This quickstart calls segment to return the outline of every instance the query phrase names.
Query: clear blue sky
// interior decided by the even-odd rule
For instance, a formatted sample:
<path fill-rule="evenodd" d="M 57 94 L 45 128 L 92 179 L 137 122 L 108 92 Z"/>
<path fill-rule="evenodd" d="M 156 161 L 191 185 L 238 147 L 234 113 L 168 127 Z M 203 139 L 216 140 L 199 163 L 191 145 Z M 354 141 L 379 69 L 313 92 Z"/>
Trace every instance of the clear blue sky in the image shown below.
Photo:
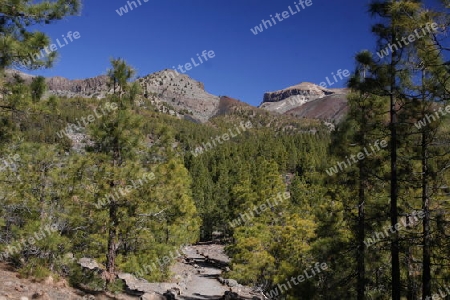
<path fill-rule="evenodd" d="M 122 57 L 143 76 L 161 70 L 189 62 L 204 50 L 214 50 L 215 57 L 186 73 L 194 79 L 203 82 L 207 91 L 216 95 L 227 95 L 254 105 L 260 105 L 264 92 L 277 90 L 306 81 L 318 84 L 338 69 L 354 70 L 354 54 L 363 49 L 375 50 L 375 39 L 369 28 L 373 21 L 367 13 L 368 0 L 312 0 L 312 5 L 256 35 L 249 30 L 261 23 L 262 19 L 269 20 L 271 14 L 289 11 L 288 5 L 296 12 L 295 3 L 299 0 L 230 0 L 226 1 L 210 0 L 194 0 L 190 1 L 174 0 L 140 0 L 141 5 L 129 12 L 120 17 L 115 10 L 127 4 L 126 0 L 88 0 L 83 2 L 82 16 L 71 17 L 53 24 L 35 27 L 49 34 L 53 41 L 72 31 L 78 31 L 81 37 L 59 49 L 59 60 L 52 69 L 32 72 L 46 76 L 62 76 L 72 79 L 79 79 L 105 74 L 111 57 Z M 343 80 L 331 87 L 341 87 L 346 84 Z"/>

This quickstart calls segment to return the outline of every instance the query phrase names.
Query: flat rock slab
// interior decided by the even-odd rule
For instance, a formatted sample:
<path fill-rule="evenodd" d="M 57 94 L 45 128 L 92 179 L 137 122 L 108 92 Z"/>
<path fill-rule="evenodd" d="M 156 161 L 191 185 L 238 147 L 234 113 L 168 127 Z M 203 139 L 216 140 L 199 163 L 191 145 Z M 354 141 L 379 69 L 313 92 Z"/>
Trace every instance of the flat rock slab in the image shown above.
<path fill-rule="evenodd" d="M 179 260 L 171 267 L 171 271 L 174 275 L 170 282 L 162 283 L 150 283 L 145 280 L 136 278 L 133 274 L 122 273 L 117 276 L 124 281 L 130 291 L 144 293 L 145 298 L 140 299 L 154 299 L 150 297 L 159 297 L 169 290 L 176 291 L 176 299 L 191 300 L 216 300 L 223 299 L 226 292 L 228 297 L 238 294 L 240 298 L 228 298 L 231 299 L 250 299 L 259 295 L 253 291 L 251 287 L 245 287 L 239 284 L 233 279 L 226 279 L 221 278 L 223 268 L 228 264 L 230 260 L 224 252 L 224 246 L 215 244 L 198 245 L 188 246 L 183 249 L 184 256 L 184 260 Z"/>
<path fill-rule="evenodd" d="M 130 290 L 145 293 L 151 294 L 155 292 L 161 294 L 161 295 L 172 288 L 177 286 L 173 283 L 151 283 L 145 280 L 136 278 L 134 275 L 127 273 L 120 273 L 117 278 L 124 280 L 126 285 Z"/>

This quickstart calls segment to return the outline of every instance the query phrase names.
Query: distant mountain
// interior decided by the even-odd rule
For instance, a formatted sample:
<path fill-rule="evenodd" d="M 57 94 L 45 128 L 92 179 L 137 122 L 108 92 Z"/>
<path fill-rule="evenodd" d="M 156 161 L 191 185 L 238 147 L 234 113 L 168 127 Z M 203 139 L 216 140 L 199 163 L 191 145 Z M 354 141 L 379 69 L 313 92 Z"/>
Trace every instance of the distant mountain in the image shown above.
<path fill-rule="evenodd" d="M 107 84 L 108 82 L 108 78 L 105 74 L 91 78 L 71 80 L 59 76 L 46 78 L 46 82 L 49 90 L 49 94 L 53 94 L 59 96 L 73 97 L 96 98 L 104 98 L 107 94 L 112 93 L 112 89 L 108 88 Z M 15 70 L 8 69 L 10 70 L 6 70 L 6 76 L 9 78 L 17 74 L 27 82 L 30 82 L 34 76 Z"/>
<path fill-rule="evenodd" d="M 312 83 L 303 82 L 299 84 L 277 91 L 265 93 L 262 104 L 259 107 L 270 111 L 293 116 L 300 118 L 305 118 L 318 119 L 332 123 L 336 123 L 340 122 L 347 112 L 347 99 L 348 89 L 326 89 Z"/>
<path fill-rule="evenodd" d="M 297 118 L 316 119 L 332 123 L 340 122 L 347 112 L 347 102 L 346 97 L 348 89 L 326 89 L 312 83 L 305 82 L 280 90 L 264 94 L 262 103 L 259 107 L 255 107 L 233 98 L 225 96 L 219 97 L 206 92 L 203 84 L 191 78 L 187 75 L 178 73 L 173 70 L 167 69 L 136 79 L 143 91 L 143 97 L 150 99 L 153 105 L 162 112 L 193 121 L 203 123 L 215 116 L 232 113 L 238 110 L 244 110 L 256 114 L 264 114 L 265 111 L 275 115 L 286 115 Z M 49 88 L 48 93 L 60 96 L 94 98 L 102 99 L 113 92 L 112 88 L 108 87 L 108 78 L 105 74 L 91 78 L 72 80 L 62 77 L 52 77 L 45 79 Z M 7 70 L 7 77 L 11 78 L 15 74 L 30 82 L 34 76 L 15 70 Z"/>
<path fill-rule="evenodd" d="M 217 113 L 219 107 L 220 97 L 210 94 L 206 92 L 202 83 L 194 80 L 187 75 L 178 73 L 173 70 L 166 69 L 146 76 L 136 80 L 141 86 L 144 92 L 144 96 L 153 100 L 157 103 L 162 101 L 169 105 L 172 110 L 179 114 L 186 114 L 202 122 L 205 122 Z"/>

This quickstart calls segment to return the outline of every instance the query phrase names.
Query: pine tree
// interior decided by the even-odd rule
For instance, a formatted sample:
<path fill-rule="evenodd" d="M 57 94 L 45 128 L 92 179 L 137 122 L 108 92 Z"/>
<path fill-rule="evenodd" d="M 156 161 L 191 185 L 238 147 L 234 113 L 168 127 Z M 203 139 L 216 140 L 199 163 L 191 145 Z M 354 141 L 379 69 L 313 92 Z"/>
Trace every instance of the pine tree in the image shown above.
<path fill-rule="evenodd" d="M 430 26 L 437 15 L 432 11 L 423 9 L 421 1 L 393 1 L 373 1 L 370 6 L 370 12 L 380 18 L 381 22 L 373 26 L 372 30 L 378 37 L 377 47 L 379 60 L 369 59 L 367 64 L 370 77 L 365 79 L 364 90 L 357 86 L 358 90 L 376 97 L 385 97 L 389 99 L 389 110 L 390 154 L 390 222 L 392 229 L 398 223 L 400 214 L 409 219 L 409 213 L 404 211 L 416 206 L 415 202 L 407 203 L 406 197 L 415 197 L 417 188 L 415 184 L 419 182 L 422 195 L 422 210 L 425 214 L 423 222 L 423 254 L 422 299 L 431 296 L 431 247 L 429 203 L 430 199 L 430 179 L 436 176 L 430 170 L 432 157 L 430 152 L 434 134 L 432 127 L 422 130 L 419 145 L 420 151 L 414 152 L 409 149 L 417 149 L 412 125 L 418 114 L 422 116 L 428 113 L 434 102 L 442 96 L 443 88 L 435 83 L 440 82 L 445 87 L 449 83 L 442 81 L 445 77 L 440 59 L 439 48 L 436 44 L 436 32 L 430 32 Z M 398 300 L 403 294 L 407 294 L 409 298 L 416 297 L 415 284 L 411 269 L 412 260 L 415 254 L 413 244 L 404 245 L 403 240 L 417 241 L 413 233 L 404 233 L 396 230 L 391 235 L 391 298 Z M 405 248 L 408 270 L 408 285 L 402 285 L 400 256 Z M 417 168 L 416 164 L 402 158 L 409 157 L 421 157 L 420 180 L 415 176 Z M 423 35 L 413 43 L 405 43 L 405 39 L 417 30 Z M 407 293 L 403 293 L 402 286 L 408 286 Z M 422 113 L 417 108 L 423 109 Z"/>
<path fill-rule="evenodd" d="M 7 243 L 6 248 L 11 250 L 8 260 L 16 266 L 22 274 L 36 277 L 40 279 L 49 274 L 50 270 L 55 271 L 57 257 L 61 251 L 67 250 L 67 239 L 61 233 L 63 226 L 61 215 L 61 200 L 57 194 L 57 178 L 53 176 L 55 171 L 63 161 L 56 148 L 52 146 L 29 143 L 18 140 L 12 144 L 14 162 L 10 163 L 6 173 L 0 172 L 0 176 L 7 175 L 7 181 L 0 181 L 2 193 L 2 215 L 0 219 L 4 220 L 3 234 Z M 53 226 L 54 230 L 49 229 Z"/>
<path fill-rule="evenodd" d="M 416 1 L 408 1 L 388 0 L 386 1 L 373 1 L 370 6 L 370 12 L 374 15 L 378 16 L 384 21 L 377 24 L 372 27 L 372 31 L 378 36 L 378 42 L 377 47 L 380 52 L 387 49 L 391 50 L 388 56 L 381 58 L 377 68 L 372 71 L 376 76 L 377 84 L 378 88 L 376 94 L 389 97 L 389 113 L 390 117 L 389 121 L 390 139 L 390 163 L 391 167 L 390 182 L 390 225 L 394 227 L 398 222 L 399 175 L 398 164 L 398 148 L 399 144 L 398 129 L 398 116 L 399 110 L 405 100 L 404 92 L 407 87 L 411 73 L 408 69 L 403 67 L 407 64 L 406 52 L 411 46 L 404 45 L 402 48 L 398 46 L 400 38 L 409 36 L 412 22 L 409 16 L 420 10 L 420 3 Z M 391 274 L 392 278 L 391 295 L 393 300 L 400 300 L 402 292 L 401 284 L 400 261 L 400 244 L 398 230 L 391 235 L 391 259 L 392 263 Z"/>
<path fill-rule="evenodd" d="M 93 128 L 92 134 L 95 144 L 94 148 L 95 152 L 104 154 L 110 157 L 111 168 L 109 176 L 105 178 L 111 190 L 116 190 L 124 186 L 122 174 L 122 169 L 126 169 L 125 173 L 134 173 L 133 168 L 129 166 L 128 160 L 132 161 L 136 154 L 137 149 L 141 141 L 139 130 L 142 126 L 142 120 L 138 117 L 132 114 L 130 110 L 123 101 L 121 94 L 119 99 L 114 95 L 111 99 L 114 101 L 111 105 L 115 104 L 120 109 L 110 111 L 108 115 L 102 118 L 100 126 Z M 114 281 L 116 266 L 116 259 L 120 244 L 119 237 L 119 232 L 121 225 L 121 213 L 120 209 L 127 206 L 127 199 L 110 197 L 106 206 L 108 210 L 109 218 L 108 225 L 108 243 L 106 268 L 109 276 L 107 279 L 108 283 Z M 132 69 L 122 60 L 112 60 L 112 69 L 108 71 L 115 87 L 119 85 L 121 91 L 126 90 L 127 81 Z"/>
<path fill-rule="evenodd" d="M 363 51 L 356 55 L 357 66 L 354 74 L 349 81 L 349 86 L 355 91 L 348 96 L 349 106 L 349 112 L 345 121 L 339 125 L 334 136 L 334 142 L 331 146 L 336 154 L 340 154 L 341 159 L 345 159 L 359 153 L 365 153 L 365 149 L 370 149 L 370 145 L 376 141 L 378 145 L 383 134 L 377 129 L 383 121 L 384 115 L 384 106 L 381 99 L 367 92 L 371 87 L 371 75 L 370 70 L 374 63 L 370 52 Z M 365 295 L 367 278 L 366 277 L 366 266 L 365 262 L 366 252 L 365 246 L 366 208 L 369 201 L 368 193 L 369 187 L 374 185 L 373 180 L 370 180 L 370 174 L 375 174 L 380 165 L 376 158 L 380 157 L 379 153 L 373 153 L 374 157 L 366 157 L 359 159 L 356 165 L 357 171 L 348 170 L 351 180 L 346 184 L 354 185 L 357 190 L 358 204 L 357 202 L 356 246 L 357 268 L 357 299 L 364 299 Z M 348 150 L 351 144 L 351 154 Z"/>
<path fill-rule="evenodd" d="M 442 150 L 437 152 L 436 148 L 443 148 L 442 145 L 436 146 L 434 144 L 445 144 L 440 139 L 439 136 L 441 122 L 436 122 L 423 127 L 419 131 L 421 136 L 420 142 L 421 174 L 422 206 L 423 216 L 422 253 L 423 266 L 422 277 L 422 300 L 432 296 L 432 245 L 431 208 L 434 206 L 432 200 L 435 188 L 433 183 L 437 178 L 442 179 L 445 167 L 437 169 L 433 168 L 434 161 L 439 160 L 442 155 Z M 432 103 L 448 103 L 445 89 L 449 86 L 450 82 L 447 76 L 447 69 L 444 64 L 443 57 L 440 51 L 440 45 L 436 43 L 437 32 L 417 42 L 417 60 L 420 61 L 420 83 L 417 87 L 420 97 L 422 112 L 420 116 L 426 118 L 425 114 L 431 113 Z M 416 17 L 416 20 L 423 23 L 434 23 L 434 20 L 438 20 L 440 15 L 432 12 L 425 11 Z"/>
<path fill-rule="evenodd" d="M 116 89 L 118 89 L 119 97 L 122 98 L 123 93 L 127 92 L 132 86 L 131 92 L 132 90 L 131 99 L 138 93 L 136 91 L 137 87 L 135 84 L 129 85 L 128 81 L 133 78 L 136 72 L 132 67 L 128 66 L 124 59 L 119 58 L 117 59 L 112 58 L 110 61 L 112 66 L 112 68 L 108 70 L 108 76 L 110 79 L 110 84 L 113 88 L 114 94 L 116 94 Z"/>
<path fill-rule="evenodd" d="M 2 1 L 0 4 L 1 17 L 0 15 L 0 54 L 0 71 L 10 66 L 23 67 L 30 69 L 35 69 L 43 67 L 51 67 L 56 57 L 56 52 L 54 51 L 43 57 L 36 49 L 42 52 L 44 48 L 50 46 L 50 41 L 47 35 L 41 32 L 28 30 L 31 26 L 42 24 L 49 24 L 68 16 L 75 15 L 80 11 L 81 5 L 80 0 L 67 0 L 47 1 L 36 3 L 31 3 L 27 0 L 19 0 L 15 1 Z"/>
<path fill-rule="evenodd" d="M 40 101 L 43 96 L 45 92 L 47 87 L 46 85 L 45 78 L 42 76 L 38 76 L 33 78 L 30 86 L 33 102 L 37 102 Z"/>

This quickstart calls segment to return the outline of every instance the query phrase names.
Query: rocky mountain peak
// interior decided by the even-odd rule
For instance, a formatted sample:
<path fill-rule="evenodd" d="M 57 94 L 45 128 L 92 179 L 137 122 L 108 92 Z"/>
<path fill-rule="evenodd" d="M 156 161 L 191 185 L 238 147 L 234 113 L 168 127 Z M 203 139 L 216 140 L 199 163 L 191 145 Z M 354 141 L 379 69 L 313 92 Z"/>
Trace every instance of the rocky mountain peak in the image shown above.
<path fill-rule="evenodd" d="M 334 93 L 317 85 L 312 83 L 307 82 L 303 82 L 296 85 L 280 90 L 272 92 L 268 92 L 264 94 L 263 103 L 268 102 L 277 102 L 285 100 L 290 97 L 295 96 L 303 96 L 308 101 L 323 97 L 329 94 Z"/>
<path fill-rule="evenodd" d="M 302 118 L 320 119 L 328 122 L 335 123 L 341 121 L 347 112 L 347 103 L 346 96 L 348 92 L 346 89 L 326 89 L 309 82 L 302 82 L 297 85 L 291 86 L 281 90 L 265 93 L 262 104 L 259 107 L 270 111 Z"/>
<path fill-rule="evenodd" d="M 323 88 L 315 84 L 308 82 L 302 82 L 298 84 L 281 90 L 272 92 L 268 92 L 264 94 L 263 101 L 259 108 L 261 108 L 280 113 L 284 113 L 293 108 L 298 107 L 308 102 L 318 99 L 322 98 L 333 93 L 332 91 Z"/>
<path fill-rule="evenodd" d="M 186 113 L 203 122 L 207 121 L 210 118 L 216 113 L 219 105 L 219 97 L 211 94 L 205 91 L 203 83 L 197 81 L 184 74 L 176 72 L 175 70 L 166 69 L 161 71 L 153 73 L 136 80 L 141 86 L 144 92 L 144 96 L 152 99 L 156 102 L 166 102 L 174 111 Z"/>
<path fill-rule="evenodd" d="M 295 89 L 309 91 L 307 90 L 319 92 L 325 90 L 327 90 L 313 83 L 307 82 L 302 82 L 298 84 L 287 88 L 285 89 Z"/>

